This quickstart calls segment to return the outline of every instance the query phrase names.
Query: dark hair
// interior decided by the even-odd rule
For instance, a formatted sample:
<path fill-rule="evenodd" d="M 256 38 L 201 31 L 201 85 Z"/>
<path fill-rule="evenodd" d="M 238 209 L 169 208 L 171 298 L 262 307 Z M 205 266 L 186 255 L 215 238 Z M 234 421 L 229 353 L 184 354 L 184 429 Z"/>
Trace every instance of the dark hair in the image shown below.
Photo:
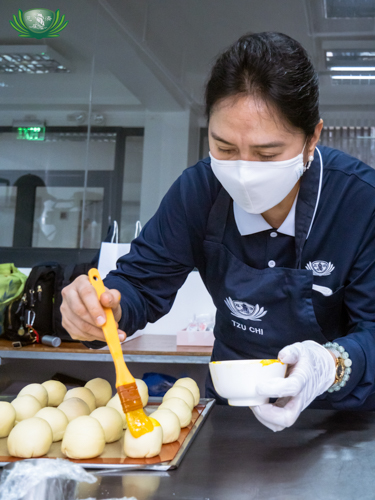
<path fill-rule="evenodd" d="M 230 96 L 243 95 L 253 95 L 276 107 L 284 118 L 292 125 L 303 130 L 307 136 L 311 136 L 320 119 L 319 112 L 319 99 L 318 76 L 306 51 L 297 41 L 282 33 L 270 32 L 262 32 L 243 36 L 218 57 L 212 69 L 205 91 L 205 106 L 206 116 L 209 121 L 214 107 L 220 100 Z"/>

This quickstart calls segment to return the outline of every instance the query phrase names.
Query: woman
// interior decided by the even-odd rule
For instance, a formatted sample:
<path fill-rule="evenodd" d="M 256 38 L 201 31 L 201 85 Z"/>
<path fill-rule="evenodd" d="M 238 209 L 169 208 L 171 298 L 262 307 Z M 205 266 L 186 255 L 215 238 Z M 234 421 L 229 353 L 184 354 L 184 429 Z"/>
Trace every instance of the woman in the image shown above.
<path fill-rule="evenodd" d="M 119 335 L 121 339 L 169 312 L 177 292 L 192 269 L 197 267 L 217 309 L 213 360 L 278 357 L 289 366 L 288 378 L 257 386 L 258 393 L 277 399 L 275 403 L 251 408 L 263 424 L 276 431 L 292 425 L 302 410 L 318 397 L 337 409 L 372 408 L 371 401 L 375 383 L 375 303 L 374 299 L 375 171 L 358 160 L 338 151 L 317 145 L 323 125 L 318 108 L 318 80 L 310 59 L 298 42 L 280 33 L 261 33 L 243 36 L 217 59 L 206 87 L 206 111 L 209 127 L 210 157 L 185 170 L 169 190 L 156 213 L 133 243 L 131 253 L 119 260 L 117 268 L 104 280 L 110 291 L 102 296 L 100 304 L 86 277 L 81 277 L 63 291 L 63 324 L 73 338 L 87 341 L 104 340 L 100 327 L 105 321 L 101 305 L 112 307 L 120 326 Z M 226 404 L 215 392 L 209 377 L 206 394 Z"/>

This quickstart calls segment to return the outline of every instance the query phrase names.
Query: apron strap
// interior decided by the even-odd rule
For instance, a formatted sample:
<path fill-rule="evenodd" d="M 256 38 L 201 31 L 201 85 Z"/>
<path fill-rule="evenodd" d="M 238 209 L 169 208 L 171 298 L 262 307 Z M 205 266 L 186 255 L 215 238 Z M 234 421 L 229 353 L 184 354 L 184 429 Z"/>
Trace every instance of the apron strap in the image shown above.
<path fill-rule="evenodd" d="M 211 209 L 208 220 L 206 232 L 206 240 L 212 241 L 217 243 L 221 243 L 223 239 L 225 230 L 228 213 L 231 201 L 232 201 L 229 195 L 225 189 L 222 186 L 218 195 Z"/>

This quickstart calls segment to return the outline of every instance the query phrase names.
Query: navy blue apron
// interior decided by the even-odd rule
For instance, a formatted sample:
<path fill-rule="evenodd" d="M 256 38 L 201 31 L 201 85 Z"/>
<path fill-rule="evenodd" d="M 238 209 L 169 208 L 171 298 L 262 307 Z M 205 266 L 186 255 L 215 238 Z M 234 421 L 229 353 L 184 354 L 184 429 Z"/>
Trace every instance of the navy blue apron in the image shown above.
<path fill-rule="evenodd" d="M 309 232 L 316 209 L 321 181 L 321 167 L 319 160 L 314 162 L 302 177 L 296 208 L 296 234 L 295 239 L 296 261 L 295 268 L 284 268 L 280 267 L 261 269 L 252 268 L 237 258 L 222 244 L 229 213 L 233 202 L 228 193 L 222 187 L 210 212 L 204 244 L 206 265 L 204 281 L 217 309 L 214 332 L 215 338 L 212 360 L 276 358 L 280 350 L 287 345 L 306 340 L 313 340 L 321 344 L 328 341 L 317 322 L 313 308 L 312 297 L 313 275 L 312 271 L 301 268 L 302 250 Z M 228 403 L 215 392 L 209 373 L 206 382 L 206 397 L 214 397 L 220 405 Z"/>

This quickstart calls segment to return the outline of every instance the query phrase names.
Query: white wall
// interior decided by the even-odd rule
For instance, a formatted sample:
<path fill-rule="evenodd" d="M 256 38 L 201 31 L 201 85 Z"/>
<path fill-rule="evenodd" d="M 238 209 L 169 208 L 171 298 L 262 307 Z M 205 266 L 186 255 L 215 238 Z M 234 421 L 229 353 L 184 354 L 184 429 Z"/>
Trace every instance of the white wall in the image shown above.
<path fill-rule="evenodd" d="M 146 113 L 141 195 L 141 221 L 144 225 L 155 212 L 159 205 L 162 198 L 172 184 L 186 167 L 198 160 L 198 140 L 199 136 L 198 121 L 192 112 L 187 110 L 180 112 Z"/>

